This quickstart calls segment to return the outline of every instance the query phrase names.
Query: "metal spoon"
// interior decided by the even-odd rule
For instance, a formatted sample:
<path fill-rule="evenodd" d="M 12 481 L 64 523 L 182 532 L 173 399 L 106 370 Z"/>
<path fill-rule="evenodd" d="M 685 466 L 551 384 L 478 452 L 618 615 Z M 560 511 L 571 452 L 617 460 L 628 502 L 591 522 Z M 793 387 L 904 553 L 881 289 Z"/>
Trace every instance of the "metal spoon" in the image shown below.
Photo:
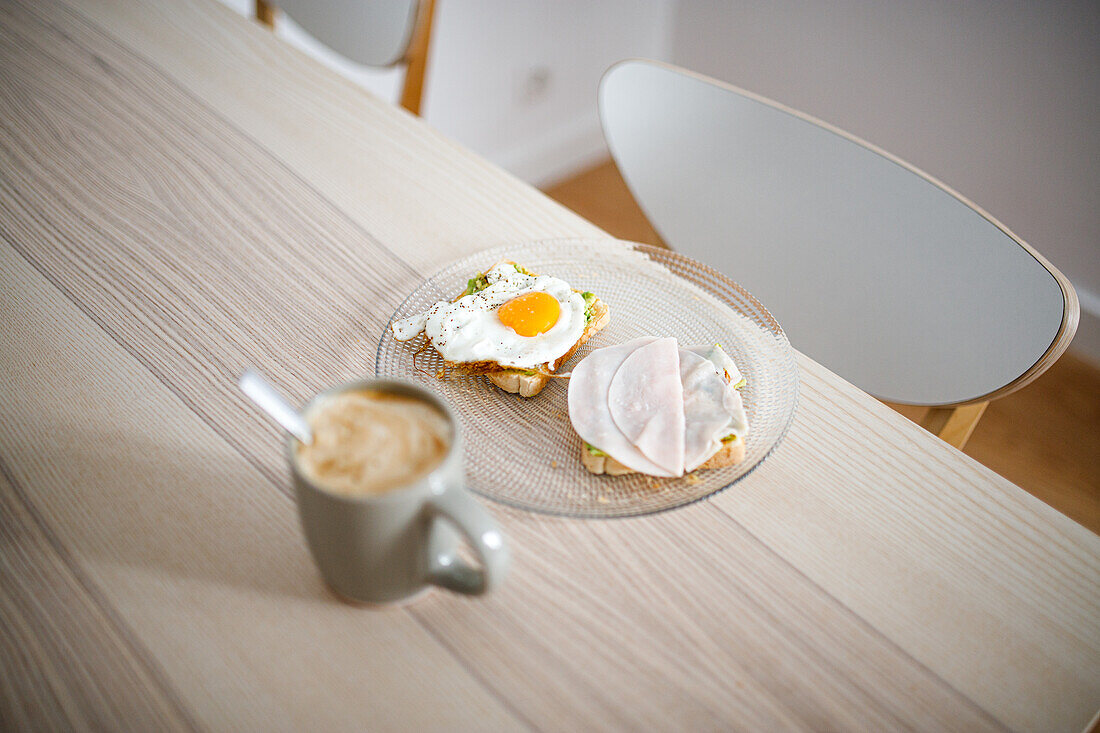
<path fill-rule="evenodd" d="M 313 440 L 311 429 L 305 420 L 274 388 L 266 379 L 253 369 L 248 369 L 241 376 L 238 383 L 241 390 L 263 410 L 284 428 L 303 443 L 310 444 Z"/>

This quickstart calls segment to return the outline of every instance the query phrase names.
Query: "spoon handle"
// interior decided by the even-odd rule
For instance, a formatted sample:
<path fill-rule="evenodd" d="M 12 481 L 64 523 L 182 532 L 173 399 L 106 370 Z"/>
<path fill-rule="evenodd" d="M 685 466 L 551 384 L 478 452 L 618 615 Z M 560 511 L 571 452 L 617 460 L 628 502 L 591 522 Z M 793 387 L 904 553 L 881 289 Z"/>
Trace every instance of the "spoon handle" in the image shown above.
<path fill-rule="evenodd" d="M 307 444 L 312 443 L 313 438 L 311 430 L 307 422 L 274 388 L 267 380 L 254 370 L 248 368 L 239 379 L 239 388 L 277 422 L 300 441 Z"/>

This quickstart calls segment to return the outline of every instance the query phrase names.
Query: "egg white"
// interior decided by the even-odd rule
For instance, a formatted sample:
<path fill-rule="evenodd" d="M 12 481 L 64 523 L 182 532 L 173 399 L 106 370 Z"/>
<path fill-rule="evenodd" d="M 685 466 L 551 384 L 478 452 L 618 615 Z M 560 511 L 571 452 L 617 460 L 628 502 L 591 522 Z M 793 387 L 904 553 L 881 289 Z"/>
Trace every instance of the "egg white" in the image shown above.
<path fill-rule="evenodd" d="M 451 302 L 441 301 L 432 306 L 428 311 L 394 323 L 393 332 L 398 340 L 408 340 L 423 332 L 445 360 L 456 362 L 492 361 L 506 367 L 532 368 L 549 362 L 554 369 L 556 360 L 565 354 L 582 335 L 585 327 L 585 301 L 565 281 L 546 275 L 533 276 L 518 272 L 511 264 L 500 264 L 485 274 L 489 287 Z M 532 292 L 544 292 L 555 298 L 561 310 L 558 320 L 547 332 L 531 337 L 521 336 L 500 321 L 496 309 L 517 296 Z"/>

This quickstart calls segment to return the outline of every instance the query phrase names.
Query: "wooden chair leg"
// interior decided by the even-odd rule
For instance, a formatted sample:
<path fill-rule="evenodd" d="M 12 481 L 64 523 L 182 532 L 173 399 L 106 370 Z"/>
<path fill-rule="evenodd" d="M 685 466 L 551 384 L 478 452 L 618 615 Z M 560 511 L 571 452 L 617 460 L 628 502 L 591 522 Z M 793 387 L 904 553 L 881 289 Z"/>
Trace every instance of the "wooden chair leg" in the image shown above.
<path fill-rule="evenodd" d="M 434 15 L 435 0 L 421 0 L 415 29 L 405 58 L 407 66 L 400 102 L 401 106 L 413 113 L 419 115 L 422 101 L 432 23 Z"/>
<path fill-rule="evenodd" d="M 957 448 L 963 449 L 988 405 L 988 401 L 951 408 L 931 407 L 920 422 L 921 426 Z"/>
<path fill-rule="evenodd" d="M 269 3 L 265 0 L 254 0 L 254 14 L 256 19 L 262 24 L 270 29 L 274 30 L 277 7 Z"/>

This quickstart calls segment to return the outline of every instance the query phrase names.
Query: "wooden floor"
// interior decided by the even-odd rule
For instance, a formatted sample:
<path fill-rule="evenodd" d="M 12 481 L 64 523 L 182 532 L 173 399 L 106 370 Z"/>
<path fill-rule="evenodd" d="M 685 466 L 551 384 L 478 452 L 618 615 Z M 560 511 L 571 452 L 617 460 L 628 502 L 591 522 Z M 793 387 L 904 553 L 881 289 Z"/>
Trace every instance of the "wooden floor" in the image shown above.
<path fill-rule="evenodd" d="M 1095 532 L 1100 533 L 1100 370 L 1071 351 L 1028 387 L 990 404 L 964 452 Z M 635 202 L 613 163 L 606 162 L 546 190 L 547 194 L 619 238 L 659 245 L 663 243 Z"/>

